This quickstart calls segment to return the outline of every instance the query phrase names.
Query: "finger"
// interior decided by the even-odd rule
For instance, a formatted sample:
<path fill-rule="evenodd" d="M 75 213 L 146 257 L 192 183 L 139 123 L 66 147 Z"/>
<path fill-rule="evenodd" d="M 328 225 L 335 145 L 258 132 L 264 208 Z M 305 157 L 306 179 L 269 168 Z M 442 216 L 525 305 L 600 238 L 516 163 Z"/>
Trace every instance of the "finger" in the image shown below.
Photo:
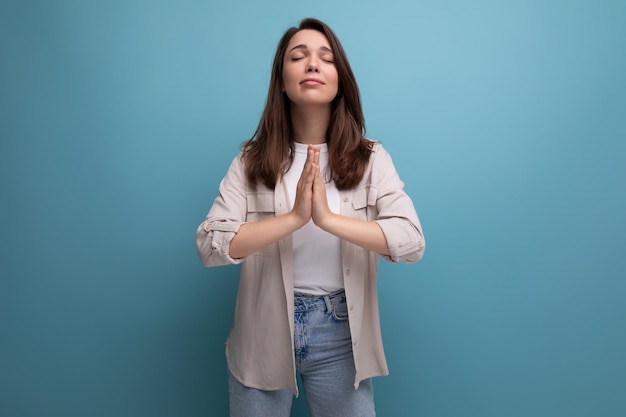
<path fill-rule="evenodd" d="M 313 154 L 310 150 L 307 154 L 307 158 L 303 167 L 302 172 L 300 178 L 306 180 L 306 178 L 310 175 L 313 161 Z"/>
<path fill-rule="evenodd" d="M 323 188 L 324 184 L 324 183 L 320 168 L 320 166 L 318 165 L 316 165 L 314 181 L 314 185 L 313 183 L 314 188 L 322 186 Z"/>
<path fill-rule="evenodd" d="M 325 183 L 324 176 L 321 171 L 322 170 L 319 170 L 317 175 L 318 179 L 320 185 L 325 187 Z"/>
<path fill-rule="evenodd" d="M 298 183 L 298 191 L 301 192 L 306 193 L 312 189 L 314 180 L 315 178 L 315 174 L 314 165 L 311 163 L 304 166 L 302 173 Z"/>
<path fill-rule="evenodd" d="M 315 152 L 315 148 L 313 145 L 309 144 L 307 150 L 307 158 L 306 162 L 309 163 L 313 161 L 314 159 Z"/>
<path fill-rule="evenodd" d="M 302 170 L 301 174 L 300 179 L 306 178 L 309 174 L 311 170 L 311 166 L 313 162 L 313 154 L 310 150 L 307 154 L 307 158 Z"/>
<path fill-rule="evenodd" d="M 312 164 L 308 167 L 308 169 L 304 177 L 304 184 L 306 188 L 310 188 L 312 185 L 315 178 L 315 174 L 314 167 Z"/>

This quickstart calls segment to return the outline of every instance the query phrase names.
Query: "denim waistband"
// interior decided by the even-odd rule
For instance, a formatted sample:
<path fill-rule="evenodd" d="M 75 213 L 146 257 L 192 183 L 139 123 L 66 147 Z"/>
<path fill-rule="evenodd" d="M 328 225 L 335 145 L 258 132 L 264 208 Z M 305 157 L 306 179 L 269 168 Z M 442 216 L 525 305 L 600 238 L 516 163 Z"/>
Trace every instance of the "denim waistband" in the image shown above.
<path fill-rule="evenodd" d="M 333 311 L 333 305 L 337 303 L 337 299 L 345 297 L 345 290 L 341 289 L 332 293 L 324 295 L 314 295 L 302 293 L 294 293 L 294 311 L 299 312 L 314 310 L 322 310 Z"/>

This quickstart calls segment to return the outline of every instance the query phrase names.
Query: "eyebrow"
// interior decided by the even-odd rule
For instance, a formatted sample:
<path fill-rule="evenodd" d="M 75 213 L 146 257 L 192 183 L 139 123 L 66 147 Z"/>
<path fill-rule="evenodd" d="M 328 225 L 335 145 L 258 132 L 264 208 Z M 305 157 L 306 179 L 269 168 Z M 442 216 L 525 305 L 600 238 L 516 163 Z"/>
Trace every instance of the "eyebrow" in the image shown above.
<path fill-rule="evenodd" d="M 308 49 L 308 47 L 304 44 L 299 44 L 301 45 L 297 45 L 290 50 L 289 49 L 289 53 L 297 49 Z M 325 52 L 329 52 L 329 53 L 333 54 L 333 51 L 329 48 L 325 46 L 323 46 L 319 48 L 319 49 Z"/>

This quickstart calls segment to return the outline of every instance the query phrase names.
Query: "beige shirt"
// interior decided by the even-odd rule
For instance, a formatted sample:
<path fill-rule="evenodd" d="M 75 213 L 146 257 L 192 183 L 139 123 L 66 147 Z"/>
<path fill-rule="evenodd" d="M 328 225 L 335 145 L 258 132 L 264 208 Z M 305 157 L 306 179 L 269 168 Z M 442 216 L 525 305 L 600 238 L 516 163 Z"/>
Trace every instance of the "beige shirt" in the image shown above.
<path fill-rule="evenodd" d="M 196 242 L 200 259 L 205 266 L 213 266 L 242 263 L 240 280 L 232 329 L 226 343 L 226 352 L 228 367 L 233 376 L 246 386 L 263 390 L 289 389 L 297 395 L 297 389 L 293 341 L 294 327 L 293 279 L 294 271 L 291 235 L 243 259 L 234 259 L 229 256 L 229 244 L 242 223 L 257 221 L 287 213 L 289 209 L 287 193 L 284 184 L 280 180 L 273 190 L 262 184 L 250 184 L 246 179 L 241 153 L 233 161 L 219 188 L 219 193 L 205 220 L 197 229 Z M 425 241 L 414 205 L 406 193 L 389 155 L 380 144 L 376 143 L 363 179 L 355 189 L 340 191 L 341 215 L 377 222 L 384 233 L 390 255 L 383 258 L 391 262 L 418 262 L 423 256 Z M 341 246 L 344 285 L 346 294 L 356 374 L 354 383 L 356 389 L 361 380 L 389 374 L 384 354 L 380 327 L 377 288 L 377 274 L 379 255 L 343 240 Z"/>

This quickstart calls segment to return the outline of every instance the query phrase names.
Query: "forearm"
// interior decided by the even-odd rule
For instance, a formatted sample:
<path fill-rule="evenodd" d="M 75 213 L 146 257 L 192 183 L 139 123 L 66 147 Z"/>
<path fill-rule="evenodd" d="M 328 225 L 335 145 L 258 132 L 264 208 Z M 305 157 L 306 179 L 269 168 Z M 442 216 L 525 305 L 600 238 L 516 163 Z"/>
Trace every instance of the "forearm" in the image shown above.
<path fill-rule="evenodd" d="M 255 222 L 251 222 L 242 224 L 237 233 L 233 238 L 230 243 L 229 255 L 233 258 L 243 258 L 272 244 L 292 233 L 296 230 L 303 226 L 302 220 L 299 220 L 296 215 L 291 212 L 286 214 Z"/>
<path fill-rule="evenodd" d="M 333 213 L 325 218 L 322 224 L 317 226 L 341 239 L 382 255 L 389 255 L 386 239 L 380 226 L 375 222 L 356 219 Z"/>

